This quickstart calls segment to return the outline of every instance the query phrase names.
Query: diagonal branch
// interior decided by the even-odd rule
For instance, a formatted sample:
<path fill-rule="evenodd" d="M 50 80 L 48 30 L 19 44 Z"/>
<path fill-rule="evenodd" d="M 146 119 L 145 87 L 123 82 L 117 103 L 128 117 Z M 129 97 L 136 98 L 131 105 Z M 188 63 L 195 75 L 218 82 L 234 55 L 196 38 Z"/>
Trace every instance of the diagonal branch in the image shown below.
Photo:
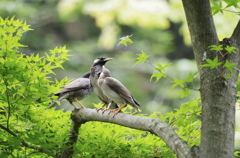
<path fill-rule="evenodd" d="M 240 38 L 239 40 L 240 34 L 240 21 L 239 19 L 237 26 L 236 26 L 230 39 L 231 39 L 232 44 L 236 49 L 236 51 L 239 55 L 240 49 Z M 238 69 L 240 69 L 240 56 L 238 55 L 234 62 L 235 62 L 237 63 L 238 61 Z"/>
<path fill-rule="evenodd" d="M 231 38 L 233 38 L 237 40 L 238 44 L 240 44 L 240 38 L 239 40 L 240 34 L 240 21 L 238 21 L 238 23 L 235 29 L 234 30 Z"/>
<path fill-rule="evenodd" d="M 12 131 L 8 128 L 0 124 L 0 128 L 6 131 L 10 134 L 15 137 L 17 137 L 17 134 Z"/>
<path fill-rule="evenodd" d="M 112 119 L 112 114 L 108 115 L 107 113 L 103 114 L 101 112 L 97 112 L 95 109 L 83 108 L 85 109 L 78 110 L 74 110 L 72 114 L 72 119 L 74 123 L 80 125 L 90 121 L 96 121 L 112 123 L 139 130 L 147 131 L 161 138 L 174 152 L 179 158 L 191 158 L 194 153 L 190 153 L 192 152 L 190 147 L 176 134 L 172 128 L 171 128 L 164 122 L 159 119 L 153 118 L 134 116 L 128 114 L 120 113 L 113 118 Z"/>
<path fill-rule="evenodd" d="M 29 143 L 22 139 L 22 143 L 21 141 L 22 146 L 30 148 L 35 150 L 39 152 L 47 154 L 49 156 L 54 156 L 54 154 L 50 151 L 49 151 L 37 146 L 29 144 Z M 18 136 L 18 135 L 8 128 L 7 128 L 4 126 L 0 124 L 0 128 L 4 130 L 10 134 L 18 139 L 20 139 Z"/>

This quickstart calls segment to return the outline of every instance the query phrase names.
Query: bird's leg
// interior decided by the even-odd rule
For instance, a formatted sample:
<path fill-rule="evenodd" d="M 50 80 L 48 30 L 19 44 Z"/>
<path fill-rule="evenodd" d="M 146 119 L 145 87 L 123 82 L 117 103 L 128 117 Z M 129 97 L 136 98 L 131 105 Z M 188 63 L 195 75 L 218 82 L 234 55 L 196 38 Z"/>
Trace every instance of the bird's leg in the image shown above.
<path fill-rule="evenodd" d="M 74 105 L 70 100 L 69 103 L 76 109 L 80 109 Z"/>
<path fill-rule="evenodd" d="M 120 111 L 121 113 L 121 110 L 127 106 L 127 103 L 125 103 L 122 107 L 115 109 L 109 110 L 111 111 L 107 114 L 111 114 L 109 113 L 114 112 L 114 115 L 111 117 L 115 118 L 113 117 L 118 114 Z"/>
<path fill-rule="evenodd" d="M 109 102 L 108 106 L 107 107 L 107 108 L 102 111 L 102 113 L 103 115 L 105 111 L 109 110 L 110 106 L 111 106 L 112 102 Z"/>
<path fill-rule="evenodd" d="M 77 108 L 77 109 L 85 108 L 77 99 L 75 96 L 74 99 L 81 107 L 82 108 Z M 75 106 L 74 107 L 76 108 Z"/>
<path fill-rule="evenodd" d="M 103 110 L 104 109 L 102 108 L 106 106 L 106 104 L 105 102 L 102 106 L 102 107 L 98 108 L 96 108 L 97 113 L 99 110 Z"/>

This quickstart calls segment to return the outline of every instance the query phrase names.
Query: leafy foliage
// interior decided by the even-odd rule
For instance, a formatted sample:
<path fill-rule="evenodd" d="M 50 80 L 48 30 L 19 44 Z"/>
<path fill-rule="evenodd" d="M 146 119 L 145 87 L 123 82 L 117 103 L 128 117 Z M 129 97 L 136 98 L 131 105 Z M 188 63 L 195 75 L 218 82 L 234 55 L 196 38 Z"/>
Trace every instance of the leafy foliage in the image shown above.
<path fill-rule="evenodd" d="M 163 77 L 167 78 L 165 77 L 167 77 L 164 73 L 165 69 L 172 64 L 170 64 L 170 63 L 166 65 L 163 66 L 163 65 L 159 63 L 155 64 L 158 66 L 154 69 L 154 72 L 151 77 L 150 79 L 151 81 L 154 77 L 156 79 L 156 83 L 158 81 Z"/>
<path fill-rule="evenodd" d="M 0 65 L 0 83 L 1 88 L 0 103 L 0 116 L 1 122 L 0 129 L 0 135 L 1 157 L 51 157 L 65 149 L 70 125 L 69 112 L 57 111 L 47 108 L 52 99 L 49 96 L 69 81 L 66 79 L 54 82 L 50 81 L 48 75 L 54 73 L 54 68 L 63 68 L 62 63 L 68 59 L 68 51 L 65 46 L 55 48 L 41 57 L 38 55 L 28 55 L 18 52 L 18 48 L 24 46 L 19 42 L 22 35 L 21 33 L 31 30 L 27 24 L 13 18 L 11 19 L 1 19 L 0 34 L 1 39 L 0 50 L 1 54 Z M 118 157 L 118 155 L 124 155 L 120 157 L 176 157 L 173 152 L 162 140 L 152 134 L 112 124 L 95 122 L 90 122 L 82 126 L 80 133 L 80 138 L 75 147 L 74 157 Z M 192 116 L 193 111 L 188 111 L 194 109 L 196 113 L 197 108 L 192 106 L 197 104 L 190 103 L 183 106 L 179 111 L 165 115 L 166 116 L 153 114 L 149 117 L 161 118 L 166 121 L 183 130 L 183 124 L 186 128 L 186 124 L 180 123 L 181 119 L 186 121 L 188 120 L 190 124 L 188 128 L 193 131 L 197 124 L 193 124 L 195 117 Z M 148 55 L 143 52 L 139 56 L 139 60 L 143 62 L 147 61 Z M 196 132 L 191 135 L 191 145 L 197 144 L 196 138 L 198 133 Z M 170 65 L 164 66 L 158 63 L 155 70 L 161 72 Z M 187 140 L 184 136 L 188 134 L 186 130 L 182 137 Z M 95 105 L 100 107 L 100 104 Z"/>
<path fill-rule="evenodd" d="M 145 52 L 144 54 L 143 50 L 141 54 L 137 54 L 138 57 L 136 59 L 137 61 L 134 66 L 141 63 L 149 61 L 146 59 L 149 57 Z"/>
<path fill-rule="evenodd" d="M 212 60 L 210 59 L 206 59 L 207 64 L 201 65 L 204 67 L 210 67 L 210 69 L 213 69 L 217 67 L 223 63 L 218 61 L 218 57 L 216 57 Z"/>
<path fill-rule="evenodd" d="M 1 152 L 0 157 L 19 157 L 26 156 L 45 157 L 48 150 L 52 151 L 52 153 L 56 152 L 63 147 L 63 141 L 67 138 L 70 121 L 68 112 L 58 111 L 54 111 L 54 109 L 49 109 L 48 106 L 51 101 L 49 95 L 55 92 L 68 81 L 65 79 L 54 84 L 50 81 L 48 75 L 53 73 L 53 68 L 62 68 L 61 64 L 68 59 L 68 50 L 64 47 L 55 48 L 42 57 L 33 54 L 29 56 L 18 52 L 19 47 L 23 47 L 20 41 L 22 34 L 30 30 L 29 25 L 19 20 L 9 19 L 4 19 L 0 18 L 0 87 L 1 91 L 0 100 L 0 118 L 1 122 L 0 139 Z M 40 153 L 36 151 L 38 145 L 46 152 Z M 29 146 L 25 144 L 32 144 Z"/>
<path fill-rule="evenodd" d="M 129 45 L 127 44 L 132 44 L 133 42 L 130 37 L 133 35 L 127 35 L 127 36 L 120 38 L 120 43 L 119 41 L 118 45 L 122 45 L 120 44 L 127 46 Z"/>
<path fill-rule="evenodd" d="M 120 154 L 122 158 L 135 157 L 176 157 L 173 153 L 163 141 L 157 137 L 149 133 L 145 132 L 124 127 L 117 125 L 107 123 L 93 122 L 89 122 L 81 127 L 80 134 L 81 137 L 76 146 L 75 151 L 76 157 L 93 157 L 91 156 L 100 157 L 108 157 L 106 158 L 115 157 L 119 157 Z"/>
<path fill-rule="evenodd" d="M 240 1 L 238 0 L 221 0 L 218 2 L 212 0 L 211 3 L 212 3 L 212 7 L 211 7 L 213 14 L 214 15 L 220 12 L 221 13 L 223 14 L 223 11 L 227 10 L 225 9 L 228 8 L 233 7 L 237 9 L 238 8 L 239 10 L 240 6 L 239 5 Z"/>
<path fill-rule="evenodd" d="M 219 62 L 219 56 L 217 56 L 212 60 L 210 59 L 206 59 L 206 61 L 207 63 L 202 65 L 202 67 L 210 67 L 208 68 L 213 69 L 215 68 L 222 73 L 223 76 L 227 79 L 231 78 L 231 74 L 232 74 L 234 69 L 236 69 L 237 63 L 231 63 L 227 60 L 224 60 L 226 55 L 228 54 L 235 53 L 236 55 L 236 48 L 228 45 L 224 47 L 223 45 L 213 45 L 209 46 L 210 50 L 213 50 L 218 52 L 221 58 L 223 58 L 223 62 Z M 228 74 L 224 74 L 223 75 L 224 71 L 217 68 L 220 66 L 222 66 L 222 68 L 226 68 L 230 73 Z"/>
<path fill-rule="evenodd" d="M 209 50 L 214 50 L 219 51 L 223 50 L 222 46 L 223 48 L 223 45 L 212 45 L 208 47 L 211 49 Z"/>
<path fill-rule="evenodd" d="M 154 71 L 150 78 L 151 82 L 155 77 L 157 83 L 161 78 L 166 78 L 170 79 L 174 83 L 172 86 L 172 88 L 174 88 L 178 86 L 182 88 L 182 90 L 180 93 L 182 98 L 187 96 L 193 92 L 190 90 L 197 90 L 193 88 L 191 88 L 186 84 L 191 83 L 193 83 L 194 77 L 195 79 L 198 73 L 198 72 L 193 73 L 195 74 L 189 73 L 189 74 L 188 78 L 184 80 L 175 78 L 171 78 L 170 76 L 166 75 L 165 70 L 165 69 L 171 65 L 171 63 L 165 64 L 167 65 L 163 65 L 160 63 L 156 63 L 156 66 L 153 65 L 148 61 L 149 55 L 142 51 L 142 53 L 141 54 L 137 54 L 138 57 L 134 59 L 138 60 L 137 61 L 134 65 L 134 66 L 138 64 L 146 62 L 151 66 L 153 67 Z M 132 42 L 133 44 L 133 41 Z"/>
<path fill-rule="evenodd" d="M 213 5 L 211 8 L 214 16 L 216 14 L 219 12 L 223 13 L 223 8 L 222 10 L 223 7 L 222 2 L 216 3 L 218 2 L 212 1 L 211 1 Z"/>
<path fill-rule="evenodd" d="M 240 151 L 235 151 L 234 154 L 235 157 L 240 157 Z"/>
<path fill-rule="evenodd" d="M 223 67 L 227 68 L 230 73 L 233 73 L 233 69 L 235 69 L 237 64 L 238 63 L 229 63 L 229 62 L 227 59 L 225 63 L 223 66 Z"/>
<path fill-rule="evenodd" d="M 160 139 L 154 135 L 147 132 L 137 130 L 124 127 L 117 125 L 107 123 L 95 122 L 88 122 L 81 127 L 80 134 L 80 139 L 77 144 L 75 148 L 76 157 L 118 157 L 119 154 L 122 158 L 132 157 L 176 157 L 169 147 Z M 164 115 L 157 112 L 150 115 L 149 117 L 154 118 L 159 118 L 166 122 L 168 122 L 185 141 L 187 141 L 190 146 L 199 145 L 200 143 L 200 132 L 201 122 L 199 118 L 201 114 L 201 106 L 198 105 L 199 99 L 198 99 L 182 104 L 180 109 L 176 109 L 175 112 L 171 112 Z"/>
<path fill-rule="evenodd" d="M 180 135 L 182 139 L 183 139 L 191 146 L 199 146 L 200 144 L 200 134 L 201 122 L 199 119 L 201 115 L 201 107 L 199 104 L 200 99 L 196 99 L 189 102 L 187 102 L 181 105 L 180 108 L 175 110 L 175 112 L 170 112 L 165 115 L 160 115 L 160 119 L 167 122 L 174 128 L 177 128 L 176 133 Z"/>

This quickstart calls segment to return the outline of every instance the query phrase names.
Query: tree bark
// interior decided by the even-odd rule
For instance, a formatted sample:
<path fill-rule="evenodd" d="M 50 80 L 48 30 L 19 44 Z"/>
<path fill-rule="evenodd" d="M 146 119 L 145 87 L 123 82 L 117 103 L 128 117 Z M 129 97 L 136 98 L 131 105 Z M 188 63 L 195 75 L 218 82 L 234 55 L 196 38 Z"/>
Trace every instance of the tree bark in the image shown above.
<path fill-rule="evenodd" d="M 209 50 L 208 46 L 213 45 L 219 45 L 219 43 L 213 19 L 209 0 L 182 0 L 190 33 L 195 57 L 200 73 L 200 92 L 202 104 L 202 129 L 201 134 L 200 157 L 203 158 L 211 158 L 215 157 L 220 158 L 233 157 L 234 147 L 235 108 L 236 96 L 236 83 L 238 76 L 238 71 L 236 68 L 231 75 L 231 79 L 227 79 L 223 76 L 230 73 L 222 67 L 218 69 L 211 69 L 207 67 L 200 67 L 204 64 L 206 59 L 213 59 L 217 57 L 223 61 L 227 60 L 231 63 L 239 63 L 239 55 L 233 53 L 228 55 L 223 59 L 218 52 Z M 239 39 L 239 30 L 235 29 L 234 33 L 231 39 L 226 39 L 220 44 L 238 47 L 237 50 L 239 53 Z"/>
<path fill-rule="evenodd" d="M 94 109 L 93 109 L 83 108 L 85 109 L 78 110 L 74 110 L 72 114 L 72 119 L 74 123 L 74 124 L 78 124 L 78 126 L 89 121 L 96 121 L 112 123 L 139 130 L 147 131 L 161 138 L 174 152 L 179 158 L 190 158 L 194 157 L 191 155 L 196 155 L 198 150 L 197 151 L 195 147 L 193 151 L 189 146 L 188 146 L 186 142 L 181 139 L 174 131 L 171 127 L 170 127 L 164 122 L 159 119 L 153 118 L 135 116 L 127 114 L 121 113 L 117 114 L 114 118 L 112 118 L 112 114 L 108 115 L 107 113 L 102 114 L 102 112 L 98 112 Z M 76 135 L 76 132 L 72 134 Z"/>
<path fill-rule="evenodd" d="M 69 133 L 69 138 L 67 143 L 66 144 L 67 147 L 66 148 L 62 153 L 57 153 L 55 157 L 56 158 L 71 158 L 73 156 L 74 152 L 74 146 L 76 143 L 78 139 L 79 129 L 81 126 L 81 124 L 73 122 L 72 123 Z"/>

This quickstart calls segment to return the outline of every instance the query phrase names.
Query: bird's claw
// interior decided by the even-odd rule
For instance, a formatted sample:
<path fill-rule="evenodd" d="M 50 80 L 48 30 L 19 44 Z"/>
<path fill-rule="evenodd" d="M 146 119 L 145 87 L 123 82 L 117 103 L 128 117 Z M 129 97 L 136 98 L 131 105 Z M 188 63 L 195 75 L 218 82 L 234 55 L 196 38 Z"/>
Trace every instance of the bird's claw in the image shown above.
<path fill-rule="evenodd" d="M 106 113 L 104 112 L 110 109 L 104 109 L 102 112 L 102 114 Z"/>
<path fill-rule="evenodd" d="M 96 110 L 97 112 L 101 110 L 105 110 L 102 108 L 96 108 Z"/>
<path fill-rule="evenodd" d="M 109 111 L 108 115 L 112 112 L 114 112 L 114 115 L 111 117 L 114 118 L 115 116 L 116 115 L 120 112 L 122 112 L 120 108 L 120 110 L 118 109 L 109 109 Z"/>
<path fill-rule="evenodd" d="M 78 110 L 85 108 L 86 107 L 79 107 L 81 108 L 76 107 L 73 109 Z"/>

